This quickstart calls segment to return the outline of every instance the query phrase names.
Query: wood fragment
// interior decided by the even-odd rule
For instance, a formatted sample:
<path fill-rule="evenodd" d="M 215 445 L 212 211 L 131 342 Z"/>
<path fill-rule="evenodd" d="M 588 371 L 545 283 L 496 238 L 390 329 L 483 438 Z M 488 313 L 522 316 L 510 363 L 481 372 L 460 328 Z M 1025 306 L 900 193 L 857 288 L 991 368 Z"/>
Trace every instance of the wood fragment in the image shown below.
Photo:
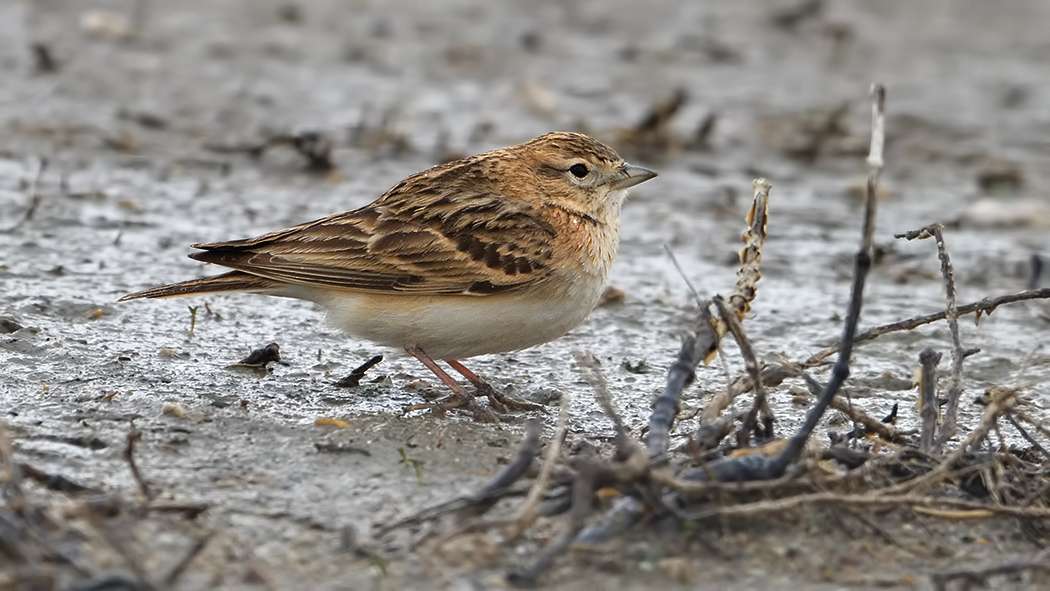
<path fill-rule="evenodd" d="M 375 355 L 356 368 L 347 376 L 339 380 L 336 384 L 337 387 L 343 387 L 347 388 L 359 386 L 361 380 L 365 376 L 366 372 L 383 360 L 383 355 Z"/>
<path fill-rule="evenodd" d="M 719 296 L 715 296 L 712 301 L 719 312 L 719 317 L 736 340 L 755 391 L 755 402 L 744 423 L 738 431 L 738 445 L 745 446 L 755 425 L 759 413 L 762 412 L 763 424 L 767 423 L 771 426 L 773 419 L 773 415 L 768 403 L 767 394 L 761 376 L 761 370 L 753 344 L 747 336 L 739 319 L 730 311 L 726 302 Z M 771 437 L 773 433 L 766 433 L 767 438 Z"/>
<path fill-rule="evenodd" d="M 961 343 L 958 324 L 959 311 L 957 307 L 953 268 L 943 235 L 941 224 L 932 224 L 923 228 L 894 236 L 909 240 L 935 238 L 938 255 L 941 263 L 941 271 L 945 286 L 946 300 L 946 309 L 945 316 L 953 343 L 951 379 L 948 391 L 948 399 L 937 435 L 932 445 L 934 450 L 940 450 L 956 432 L 956 422 L 959 400 L 962 394 L 962 369 L 965 353 Z"/>
<path fill-rule="evenodd" d="M 663 458 L 668 451 L 670 439 L 670 431 L 679 409 L 679 403 L 682 392 L 695 379 L 695 369 L 702 359 L 707 357 L 710 351 L 717 347 L 718 337 L 713 328 L 709 308 L 705 305 L 700 305 L 693 333 L 684 338 L 676 360 L 668 370 L 664 391 L 654 402 L 645 439 L 650 455 L 656 458 Z"/>
<path fill-rule="evenodd" d="M 562 445 L 568 432 L 570 418 L 569 413 L 571 402 L 571 397 L 567 392 L 561 395 L 559 415 L 554 435 L 544 454 L 543 462 L 540 471 L 515 519 L 504 533 L 508 540 L 514 540 L 521 536 L 527 528 L 531 526 L 538 516 L 540 503 L 547 491 L 554 467 L 560 459 Z"/>
<path fill-rule="evenodd" d="M 933 449 L 934 439 L 939 412 L 939 408 L 936 399 L 936 369 L 942 355 L 931 348 L 925 348 L 919 356 L 921 366 L 920 395 L 920 413 L 922 424 L 920 439 L 920 449 L 925 453 L 931 453 Z"/>
<path fill-rule="evenodd" d="M 153 494 L 141 473 L 134 458 L 135 444 L 142 439 L 142 432 L 134 426 L 134 421 L 131 420 L 128 434 L 127 434 L 125 447 L 123 451 L 123 457 L 126 462 L 144 500 L 148 502 L 153 499 Z"/>

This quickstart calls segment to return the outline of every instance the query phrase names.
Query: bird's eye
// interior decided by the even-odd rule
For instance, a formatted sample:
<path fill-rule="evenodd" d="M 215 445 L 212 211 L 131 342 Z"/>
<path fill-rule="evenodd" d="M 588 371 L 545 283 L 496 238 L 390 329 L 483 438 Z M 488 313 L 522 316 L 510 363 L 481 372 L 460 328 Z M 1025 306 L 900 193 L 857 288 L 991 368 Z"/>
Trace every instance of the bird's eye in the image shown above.
<path fill-rule="evenodd" d="M 579 179 L 581 179 L 587 176 L 589 172 L 589 170 L 587 166 L 583 164 L 575 164 L 569 168 L 569 172 Z"/>

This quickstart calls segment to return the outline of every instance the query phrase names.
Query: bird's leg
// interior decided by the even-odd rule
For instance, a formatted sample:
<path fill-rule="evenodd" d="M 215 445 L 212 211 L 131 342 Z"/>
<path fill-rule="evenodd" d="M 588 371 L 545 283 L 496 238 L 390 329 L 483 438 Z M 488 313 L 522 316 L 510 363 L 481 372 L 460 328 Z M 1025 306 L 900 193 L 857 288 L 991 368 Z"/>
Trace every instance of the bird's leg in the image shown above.
<path fill-rule="evenodd" d="M 489 400 L 492 407 L 502 414 L 512 411 L 545 410 L 542 405 L 525 401 L 509 396 L 498 391 L 457 360 L 445 359 L 444 361 L 453 369 L 465 377 L 476 389 L 475 395 L 485 395 Z"/>
<path fill-rule="evenodd" d="M 468 392 L 465 388 L 446 372 L 420 347 L 410 347 L 405 350 L 416 358 L 435 374 L 439 380 L 452 390 L 453 394 L 450 398 L 443 402 L 438 402 L 431 404 L 418 404 L 409 406 L 406 411 L 428 409 L 440 412 L 455 409 L 470 410 L 477 421 L 498 422 L 498 417 L 490 410 L 479 405 L 472 394 Z"/>

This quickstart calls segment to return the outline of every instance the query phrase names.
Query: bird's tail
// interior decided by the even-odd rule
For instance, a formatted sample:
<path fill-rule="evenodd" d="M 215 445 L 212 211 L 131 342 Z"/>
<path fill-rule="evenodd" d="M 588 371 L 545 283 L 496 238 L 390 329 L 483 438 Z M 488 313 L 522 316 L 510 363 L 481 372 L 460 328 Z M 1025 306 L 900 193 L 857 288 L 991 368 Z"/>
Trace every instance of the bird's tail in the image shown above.
<path fill-rule="evenodd" d="M 250 292 L 265 292 L 286 285 L 281 282 L 238 271 L 234 271 L 225 274 L 172 284 L 153 288 L 123 296 L 119 301 L 124 301 L 145 298 L 164 298 L 237 291 Z"/>

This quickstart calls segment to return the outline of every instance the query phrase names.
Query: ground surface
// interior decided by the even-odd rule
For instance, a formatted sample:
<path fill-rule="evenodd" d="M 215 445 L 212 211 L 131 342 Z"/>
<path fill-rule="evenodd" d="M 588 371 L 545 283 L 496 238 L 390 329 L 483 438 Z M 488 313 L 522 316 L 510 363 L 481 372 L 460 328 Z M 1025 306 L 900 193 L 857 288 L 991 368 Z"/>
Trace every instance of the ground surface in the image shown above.
<path fill-rule="evenodd" d="M 760 292 L 746 327 L 762 353 L 800 360 L 836 338 L 848 293 L 850 257 L 856 249 L 868 127 L 867 85 L 880 80 L 889 90 L 887 170 L 877 240 L 888 249 L 871 278 L 863 324 L 872 326 L 943 308 L 943 289 L 932 244 L 894 242 L 892 234 L 944 221 L 962 302 L 1025 288 L 1031 254 L 1046 250 L 1050 218 L 1050 44 L 1044 35 L 1050 7 L 1046 2 L 837 2 L 813 18 L 776 19 L 791 3 L 211 1 L 97 3 L 135 17 L 130 39 L 113 39 L 82 26 L 86 3 L 28 1 L 0 3 L 0 333 L 0 411 L 14 432 L 17 458 L 94 488 L 136 494 L 121 453 L 130 417 L 144 434 L 136 456 L 146 479 L 163 500 L 209 504 L 196 520 L 155 515 L 134 528 L 136 551 L 149 570 L 163 573 L 202 530 L 215 534 L 181 580 L 181 588 L 499 589 L 501 568 L 527 559 L 543 540 L 543 533 L 509 550 L 477 537 L 472 546 L 415 553 L 386 542 L 383 565 L 339 550 L 340 531 L 350 525 L 366 538 L 372 526 L 475 489 L 515 452 L 521 424 L 474 424 L 460 417 L 400 416 L 400 408 L 440 389 L 418 363 L 338 333 L 307 303 L 249 296 L 115 303 L 126 292 L 215 272 L 185 257 L 189 244 L 252 235 L 365 204 L 405 176 L 446 158 L 518 142 L 553 129 L 588 130 L 662 175 L 637 189 L 624 211 L 621 252 L 611 282 L 627 294 L 561 340 L 523 352 L 473 359 L 473 370 L 522 396 L 572 395 L 572 440 L 600 442 L 611 432 L 571 360 L 573 348 L 598 355 L 628 426 L 640 430 L 693 312 L 691 298 L 662 251 L 669 243 L 703 294 L 730 291 L 752 177 L 767 176 L 775 187 Z M 928 587 L 927 572 L 1035 552 L 1013 522 L 994 520 L 953 524 L 893 511 L 879 517 L 884 536 L 856 520 L 814 509 L 760 523 L 734 522 L 691 543 L 645 535 L 563 560 L 546 582 L 558 589 L 630 589 L 678 585 L 665 558 L 683 559 L 696 589 Z M 1046 308 L 1022 304 L 963 325 L 963 345 L 983 349 L 966 364 L 967 400 L 991 385 L 1022 384 L 1038 410 L 1050 403 Z M 904 427 L 916 420 L 910 377 L 923 347 L 949 348 L 946 328 L 935 325 L 859 347 L 849 389 L 858 405 L 879 416 L 899 401 Z M 276 148 L 259 159 L 208 149 L 256 143 L 268 135 L 305 129 L 331 136 L 338 175 L 305 172 L 297 155 Z M 618 133 L 679 88 L 689 97 L 671 126 L 684 145 L 658 150 L 617 143 Z M 280 343 L 283 362 L 260 374 L 226 367 L 268 342 Z M 702 370 L 684 405 L 696 409 L 727 381 L 718 366 Z M 337 389 L 335 380 L 376 353 L 388 355 L 360 388 Z M 772 395 L 781 430 L 791 430 L 802 416 L 786 385 Z M 707 114 L 718 117 L 704 150 L 688 144 Z M 804 129 L 831 120 L 829 139 L 815 148 Z M 57 69 L 43 72 L 29 48 L 45 44 Z M 977 178 L 1004 167 L 1016 171 L 982 189 Z M 369 453 L 332 453 L 317 449 L 323 443 L 345 443 Z M 981 410 L 966 403 L 960 419 L 964 432 Z M 319 417 L 348 421 L 347 429 L 315 425 Z M 743 371 L 734 348 L 727 347 L 732 372 Z M 200 306 L 191 338 L 189 306 Z M 849 109 L 837 120 L 826 115 L 845 103 Z"/>

